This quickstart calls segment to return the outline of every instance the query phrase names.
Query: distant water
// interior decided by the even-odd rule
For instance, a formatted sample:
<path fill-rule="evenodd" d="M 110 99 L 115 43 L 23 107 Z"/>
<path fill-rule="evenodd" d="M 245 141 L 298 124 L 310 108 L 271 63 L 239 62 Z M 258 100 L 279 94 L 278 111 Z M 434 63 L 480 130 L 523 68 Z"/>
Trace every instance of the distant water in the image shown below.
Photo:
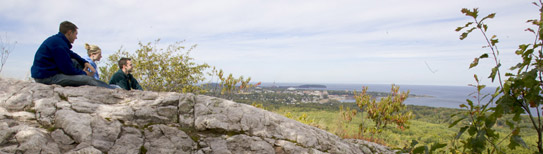
<path fill-rule="evenodd" d="M 459 105 L 467 103 L 465 99 L 471 99 L 476 105 L 476 99 L 473 97 L 477 95 L 469 95 L 477 91 L 474 87 L 466 86 L 439 86 L 417 85 L 397 85 L 400 87 L 400 91 L 405 91 L 409 90 L 411 94 L 419 96 L 426 96 L 424 97 L 409 97 L 405 102 L 405 104 L 417 105 L 422 106 L 438 107 L 455 108 L 460 108 Z M 326 90 L 351 90 L 361 91 L 363 86 L 368 87 L 368 91 L 381 92 L 390 92 L 391 85 L 379 84 L 321 84 L 327 86 Z M 482 94 L 490 94 L 494 92 L 496 87 L 488 87 L 482 90 Z M 297 86 L 303 84 L 291 83 L 275 83 L 276 86 Z M 263 83 L 262 87 L 263 86 L 268 87 L 273 85 L 273 83 Z M 480 103 L 485 103 L 489 101 L 486 99 L 485 101 Z"/>
<path fill-rule="evenodd" d="M 466 86 L 438 86 L 416 85 L 397 85 L 400 87 L 400 91 L 405 91 L 409 90 L 411 94 L 425 97 L 408 97 L 405 102 L 407 104 L 425 106 L 436 107 L 459 108 L 459 105 L 466 103 L 466 99 L 472 99 L 476 103 L 475 98 L 474 98 L 476 90 L 474 87 Z M 331 90 L 354 90 L 361 91 L 362 84 L 357 85 L 341 84 L 329 84 L 327 88 Z M 368 91 L 385 92 L 390 92 L 391 85 L 377 84 L 370 84 L 366 85 L 363 85 L 368 87 Z M 494 93 L 495 87 L 490 87 L 482 90 L 482 94 L 489 94 Z M 488 99 L 485 100 L 488 102 Z"/>

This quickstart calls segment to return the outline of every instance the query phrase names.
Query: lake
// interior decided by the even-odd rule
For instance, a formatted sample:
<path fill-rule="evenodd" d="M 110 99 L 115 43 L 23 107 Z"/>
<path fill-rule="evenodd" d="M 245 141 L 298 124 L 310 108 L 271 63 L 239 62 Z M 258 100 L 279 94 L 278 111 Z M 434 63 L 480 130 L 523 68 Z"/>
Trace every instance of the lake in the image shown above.
<path fill-rule="evenodd" d="M 472 96 L 469 95 L 476 92 L 476 88 L 468 86 L 440 86 L 418 85 L 397 85 L 400 86 L 400 91 L 405 91 L 409 90 L 411 94 L 425 97 L 410 97 L 406 99 L 405 104 L 425 106 L 436 107 L 456 108 L 460 108 L 459 105 L 467 103 L 465 99 L 470 99 L 476 104 L 476 99 Z M 351 90 L 361 91 L 363 86 L 368 86 L 368 91 L 381 92 L 390 92 L 391 85 L 379 84 L 320 84 L 328 87 L 325 89 L 316 89 L 319 90 L 346 90 L 353 91 Z M 488 87 L 482 90 L 482 94 L 490 94 L 494 92 L 496 87 Z M 297 86 L 303 84 L 297 83 L 275 83 L 276 86 Z M 273 86 L 273 83 L 264 83 L 261 85 L 266 87 Z M 488 102 L 488 98 L 485 101 L 480 103 L 484 103 Z"/>

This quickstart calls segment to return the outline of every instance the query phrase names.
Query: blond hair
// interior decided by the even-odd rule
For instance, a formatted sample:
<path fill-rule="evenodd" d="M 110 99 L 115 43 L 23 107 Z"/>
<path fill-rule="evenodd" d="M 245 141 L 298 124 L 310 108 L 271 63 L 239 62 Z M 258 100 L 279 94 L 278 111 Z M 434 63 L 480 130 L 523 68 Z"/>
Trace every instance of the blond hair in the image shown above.
<path fill-rule="evenodd" d="M 87 50 L 88 56 L 91 56 L 91 54 L 98 53 L 102 52 L 101 51 L 101 50 L 98 46 L 94 45 L 90 45 L 87 43 L 85 43 L 85 49 Z"/>

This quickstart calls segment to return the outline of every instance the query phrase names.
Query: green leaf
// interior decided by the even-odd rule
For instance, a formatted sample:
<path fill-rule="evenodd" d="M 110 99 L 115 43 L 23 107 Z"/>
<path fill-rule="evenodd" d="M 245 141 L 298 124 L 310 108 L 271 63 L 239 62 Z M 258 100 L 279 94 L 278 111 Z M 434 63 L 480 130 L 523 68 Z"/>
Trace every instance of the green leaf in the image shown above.
<path fill-rule="evenodd" d="M 535 51 L 532 49 L 527 49 L 523 54 L 524 57 L 527 57 L 533 53 Z"/>
<path fill-rule="evenodd" d="M 466 28 L 464 27 L 458 27 L 454 30 L 457 32 L 461 31 L 463 28 Z"/>
<path fill-rule="evenodd" d="M 490 56 L 486 53 L 482 54 L 479 58 L 481 59 L 488 58 Z"/>
<path fill-rule="evenodd" d="M 465 119 L 467 117 L 462 117 L 464 118 L 461 118 L 455 121 L 449 125 L 449 128 L 451 128 L 457 124 L 461 121 Z"/>
<path fill-rule="evenodd" d="M 416 140 L 412 140 L 411 145 L 411 147 L 416 147 L 414 146 L 418 144 L 418 141 Z"/>
<path fill-rule="evenodd" d="M 469 129 L 469 126 L 465 126 L 461 128 L 458 133 L 456 137 L 455 138 L 455 139 L 459 139 L 463 133 L 467 130 L 468 127 Z"/>
<path fill-rule="evenodd" d="M 469 33 L 473 32 L 472 31 L 477 29 L 477 27 L 473 27 L 465 32 Z"/>
<path fill-rule="evenodd" d="M 471 63 L 469 68 L 471 69 L 472 68 L 478 65 L 479 61 L 479 58 L 475 58 L 473 62 Z"/>
<path fill-rule="evenodd" d="M 480 20 L 480 22 L 482 22 L 487 19 L 491 19 L 495 17 L 496 13 L 492 13 L 488 15 L 487 16 Z"/>
<path fill-rule="evenodd" d="M 464 8 L 460 11 L 467 16 L 470 16 L 474 18 L 477 18 L 478 14 L 478 8 L 474 8 L 473 11 L 470 10 L 466 8 Z"/>
<path fill-rule="evenodd" d="M 471 99 L 466 99 L 466 101 L 467 101 L 469 106 L 471 107 L 469 108 L 473 108 L 473 101 L 469 100 Z"/>
<path fill-rule="evenodd" d="M 515 128 L 513 123 L 508 120 L 506 120 L 506 125 L 507 125 L 511 128 L 509 129 L 514 129 Z"/>
<path fill-rule="evenodd" d="M 470 13 L 471 11 L 470 10 L 466 8 L 462 8 L 461 11 L 462 13 L 467 15 L 469 11 Z"/>
<path fill-rule="evenodd" d="M 473 22 L 469 22 L 467 23 L 462 27 L 458 27 L 454 30 L 457 32 L 461 31 L 463 29 L 469 27 L 472 23 L 473 25 Z"/>
<path fill-rule="evenodd" d="M 457 113 L 451 114 L 450 118 L 451 118 L 461 113 L 459 112 Z"/>
<path fill-rule="evenodd" d="M 485 125 L 488 129 L 489 128 L 493 127 L 496 122 L 496 119 L 491 117 L 489 117 L 485 119 Z"/>
<path fill-rule="evenodd" d="M 513 121 L 519 122 L 521 120 L 520 113 L 515 113 L 514 118 L 513 116 Z"/>
<path fill-rule="evenodd" d="M 535 34 L 536 33 L 533 29 L 529 28 L 525 29 L 525 31 L 527 31 L 531 32 Z"/>
<path fill-rule="evenodd" d="M 519 143 L 521 145 L 525 148 L 528 148 L 527 144 L 525 142 L 521 137 L 522 136 L 513 136 L 515 142 Z"/>
<path fill-rule="evenodd" d="M 463 32 L 465 33 L 462 33 L 459 39 L 462 40 L 464 40 L 466 37 L 467 39 L 467 37 L 469 33 L 467 32 Z"/>
<path fill-rule="evenodd" d="M 468 128 L 468 133 L 472 136 L 477 132 L 477 128 L 473 125 L 470 125 L 469 130 Z"/>
<path fill-rule="evenodd" d="M 479 92 L 487 86 L 485 85 L 478 85 L 477 88 Z"/>
<path fill-rule="evenodd" d="M 536 19 L 529 19 L 531 20 L 527 20 L 526 23 L 532 23 L 534 25 L 539 25 L 539 21 Z"/>
<path fill-rule="evenodd" d="M 520 46 L 519 44 L 518 50 L 515 51 L 515 54 L 520 55 L 522 55 L 526 50 L 529 46 L 529 44 L 521 44 Z"/>
<path fill-rule="evenodd" d="M 497 45 L 495 44 L 499 42 L 499 40 L 497 39 L 491 39 L 491 45 L 493 46 Z"/>
<path fill-rule="evenodd" d="M 474 23 L 472 22 L 467 22 L 469 23 L 465 23 L 467 24 L 463 27 L 467 27 L 471 25 L 472 24 Z"/>
<path fill-rule="evenodd" d="M 428 153 L 428 147 L 426 146 L 418 146 L 420 147 L 416 147 L 413 151 L 413 154 L 417 154 Z"/>
<path fill-rule="evenodd" d="M 500 65 L 499 65 L 497 66 L 493 68 L 492 67 L 492 71 L 489 77 L 487 78 L 490 78 L 493 83 L 497 74 L 498 69 Z"/>
<path fill-rule="evenodd" d="M 507 146 L 511 149 L 515 149 L 517 145 L 518 146 L 520 145 L 523 146 L 524 148 L 528 148 L 528 147 L 524 141 L 520 136 L 516 135 L 512 135 L 510 138 L 510 144 Z"/>
<path fill-rule="evenodd" d="M 432 145 L 430 151 L 430 153 L 434 152 L 436 150 L 444 147 L 448 145 L 446 144 L 444 144 L 436 143 Z"/>
<path fill-rule="evenodd" d="M 479 147 L 484 147 L 486 142 L 486 130 L 484 129 L 482 129 L 478 131 L 473 145 Z"/>

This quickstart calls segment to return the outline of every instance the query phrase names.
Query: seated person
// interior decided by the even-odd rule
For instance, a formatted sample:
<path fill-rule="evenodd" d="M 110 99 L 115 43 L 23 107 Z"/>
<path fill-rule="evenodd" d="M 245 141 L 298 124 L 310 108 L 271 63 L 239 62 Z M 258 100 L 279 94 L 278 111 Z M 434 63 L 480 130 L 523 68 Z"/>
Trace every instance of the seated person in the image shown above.
<path fill-rule="evenodd" d="M 76 25 L 68 21 L 63 21 L 59 27 L 59 33 L 48 38 L 42 43 L 36 52 L 31 70 L 31 76 L 36 82 L 46 84 L 57 84 L 63 86 L 77 86 L 88 85 L 104 87 L 114 89 L 114 87 L 107 84 L 107 83 L 97 80 L 92 77 L 96 71 L 95 68 L 77 54 L 71 51 L 72 45 L 77 38 L 78 30 Z M 72 59 L 83 65 L 84 69 L 76 68 Z M 90 69 L 92 72 L 86 70 Z"/>
<path fill-rule="evenodd" d="M 120 69 L 120 70 L 115 73 L 114 74 L 111 78 L 109 84 L 116 85 L 124 89 L 129 90 L 134 89 L 139 90 L 143 90 L 143 89 L 136 80 L 131 73 L 133 69 L 132 65 L 131 60 L 130 58 L 122 58 L 118 61 L 118 65 Z"/>
<path fill-rule="evenodd" d="M 98 70 L 96 62 L 100 61 L 100 60 L 102 57 L 101 53 L 101 49 L 96 45 L 91 45 L 87 43 L 85 43 L 85 48 L 87 51 L 88 56 L 82 57 L 88 62 L 97 70 Z M 96 70 L 93 77 L 98 80 L 100 80 L 99 75 L 99 74 Z M 86 70 L 92 72 L 92 70 L 88 69 Z"/>

